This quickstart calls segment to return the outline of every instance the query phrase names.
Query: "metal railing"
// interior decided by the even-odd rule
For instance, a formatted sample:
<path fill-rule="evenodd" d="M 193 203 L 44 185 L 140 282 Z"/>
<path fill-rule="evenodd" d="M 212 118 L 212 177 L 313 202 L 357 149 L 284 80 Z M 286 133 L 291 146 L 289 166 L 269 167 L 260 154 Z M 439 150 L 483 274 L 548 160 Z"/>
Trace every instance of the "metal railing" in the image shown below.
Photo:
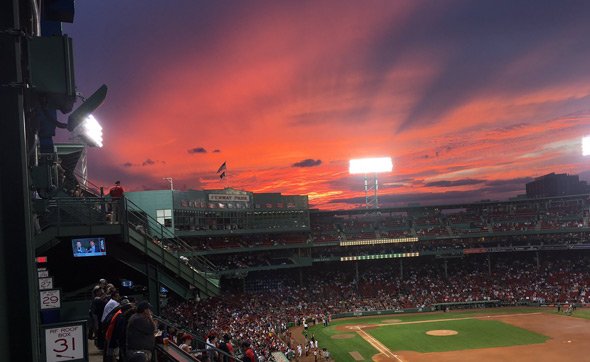
<path fill-rule="evenodd" d="M 125 213 L 123 217 L 129 227 L 145 237 L 150 238 L 154 243 L 158 244 L 163 248 L 173 253 L 186 264 L 194 267 L 203 272 L 214 272 L 218 268 L 209 260 L 202 256 L 181 257 L 181 254 L 189 253 L 194 250 L 187 242 L 177 236 L 167 227 L 148 214 L 137 205 L 128 199 L 124 198 L 124 207 Z"/>
<path fill-rule="evenodd" d="M 163 330 L 167 330 L 168 327 L 172 327 L 178 331 L 186 331 L 183 333 L 190 335 L 195 343 L 196 341 L 196 347 L 191 354 L 193 358 L 199 359 L 198 355 L 206 351 L 207 342 L 201 338 L 198 332 L 196 332 L 190 328 L 181 326 L 176 323 L 159 316 L 154 316 L 154 319 L 159 323 L 159 330 L 161 326 Z M 241 360 L 242 355 L 240 349 L 235 347 L 235 354 L 231 355 L 214 345 L 210 345 L 210 348 L 221 356 L 225 356 L 231 360 Z"/>
<path fill-rule="evenodd" d="M 84 226 L 89 227 L 101 225 L 118 224 L 123 226 L 122 230 L 125 240 L 132 238 L 136 241 L 136 247 L 140 247 L 145 253 L 160 260 L 163 265 L 167 266 L 183 276 L 185 280 L 194 282 L 193 284 L 209 289 L 208 283 L 212 283 L 218 289 L 215 280 L 217 276 L 214 272 L 218 269 L 213 263 L 203 256 L 186 257 L 181 254 L 192 251 L 191 246 L 183 240 L 175 236 L 173 232 L 149 215 L 137 205 L 126 198 L 114 199 L 109 196 L 101 196 L 104 190 L 87 180 L 84 184 L 80 184 L 82 195 L 76 196 L 34 200 L 36 212 L 39 218 L 39 224 L 41 231 L 53 226 L 57 229 L 57 235 L 61 234 L 59 229 L 66 226 Z M 44 241 L 40 237 L 40 243 Z"/>
<path fill-rule="evenodd" d="M 88 198 L 60 197 L 61 198 L 43 199 L 34 200 L 35 209 L 39 219 L 41 229 L 51 226 L 78 226 L 76 225 L 88 226 L 103 225 L 108 224 L 108 210 L 112 201 L 101 198 L 94 197 Z"/>

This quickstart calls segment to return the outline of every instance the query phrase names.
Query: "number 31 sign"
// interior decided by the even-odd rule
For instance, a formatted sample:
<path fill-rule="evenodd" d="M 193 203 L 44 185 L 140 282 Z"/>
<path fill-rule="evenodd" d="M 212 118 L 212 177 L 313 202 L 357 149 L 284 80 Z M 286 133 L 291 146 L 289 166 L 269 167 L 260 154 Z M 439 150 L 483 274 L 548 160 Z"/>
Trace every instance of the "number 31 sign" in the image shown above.
<path fill-rule="evenodd" d="M 43 326 L 45 337 L 45 353 L 47 362 L 74 361 L 88 361 L 88 356 L 86 334 L 86 321 L 77 321 L 75 322 L 70 322 Z"/>

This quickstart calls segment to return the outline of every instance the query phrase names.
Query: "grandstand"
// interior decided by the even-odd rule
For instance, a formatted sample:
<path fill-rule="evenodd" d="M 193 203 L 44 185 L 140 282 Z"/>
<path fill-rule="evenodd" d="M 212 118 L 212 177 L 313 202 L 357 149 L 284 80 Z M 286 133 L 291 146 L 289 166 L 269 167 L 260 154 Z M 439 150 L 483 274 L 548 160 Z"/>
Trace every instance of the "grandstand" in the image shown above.
<path fill-rule="evenodd" d="M 316 322 L 341 317 L 389 313 L 428 311 L 507 305 L 587 304 L 590 285 L 589 194 L 428 206 L 414 206 L 374 209 L 323 211 L 310 209 L 306 196 L 255 193 L 232 189 L 200 191 L 156 191 L 130 192 L 120 201 L 108 199 L 86 184 L 83 198 L 59 194 L 38 201 L 40 231 L 36 237 L 37 254 L 48 256 L 47 268 L 51 270 L 64 295 L 62 318 L 83 318 L 92 284 L 100 277 L 116 280 L 132 281 L 133 288 L 121 287 L 124 293 L 148 298 L 159 314 L 180 329 L 194 334 L 195 351 L 203 350 L 206 337 L 211 334 L 232 334 L 236 346 L 245 340 L 252 341 L 258 354 L 270 360 L 273 353 L 293 354 L 298 340 L 288 327 L 296 327 L 303 320 Z M 104 237 L 107 255 L 94 258 L 72 258 L 72 239 Z M 120 202 L 120 223 L 113 223 L 109 214 L 114 202 Z"/>

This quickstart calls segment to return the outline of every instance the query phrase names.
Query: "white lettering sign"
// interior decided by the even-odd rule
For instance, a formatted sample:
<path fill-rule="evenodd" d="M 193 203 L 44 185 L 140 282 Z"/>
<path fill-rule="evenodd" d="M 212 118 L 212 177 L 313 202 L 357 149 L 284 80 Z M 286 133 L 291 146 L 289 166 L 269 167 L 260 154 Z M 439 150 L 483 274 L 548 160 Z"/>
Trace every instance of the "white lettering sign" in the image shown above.
<path fill-rule="evenodd" d="M 53 289 L 51 290 L 46 290 L 40 291 L 40 301 L 42 310 L 47 309 L 57 309 L 61 307 L 61 303 L 60 290 L 58 289 Z"/>
<path fill-rule="evenodd" d="M 236 195 L 214 194 L 208 194 L 210 202 L 211 201 L 222 202 L 249 202 L 249 195 Z"/>
<path fill-rule="evenodd" d="M 77 325 L 73 325 L 57 327 L 53 327 L 45 329 L 46 362 L 72 361 L 85 360 L 85 356 L 86 344 L 84 340 L 84 324 Z"/>
<path fill-rule="evenodd" d="M 52 289 L 53 287 L 53 278 L 51 277 L 41 277 L 43 278 L 39 278 L 39 290 L 43 290 Z"/>

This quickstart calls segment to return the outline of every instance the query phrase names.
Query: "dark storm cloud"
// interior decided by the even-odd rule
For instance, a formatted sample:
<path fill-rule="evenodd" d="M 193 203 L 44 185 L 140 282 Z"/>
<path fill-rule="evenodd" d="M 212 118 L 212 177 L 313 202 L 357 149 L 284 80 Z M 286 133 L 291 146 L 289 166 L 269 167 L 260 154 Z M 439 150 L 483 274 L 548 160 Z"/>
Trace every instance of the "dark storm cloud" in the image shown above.
<path fill-rule="evenodd" d="M 123 164 L 123 167 L 131 167 L 134 165 L 130 162 L 127 162 Z"/>
<path fill-rule="evenodd" d="M 297 167 L 301 168 L 306 167 L 312 167 L 319 166 L 322 162 L 322 161 L 318 159 L 319 160 L 310 159 L 306 159 L 292 164 L 292 167 Z"/>
<path fill-rule="evenodd" d="M 491 2 L 471 1 L 456 1 L 452 2 L 429 2 L 415 9 L 403 25 L 393 24 L 390 31 L 383 32 L 384 36 L 374 43 L 371 62 L 376 72 L 385 72 L 394 66 L 402 54 L 420 52 L 424 49 L 430 49 L 440 62 L 440 71 L 433 79 L 398 127 L 398 132 L 436 122 L 449 111 L 492 89 L 506 89 L 512 92 L 536 88 L 542 85 L 565 81 L 564 77 L 572 77 L 585 67 L 583 59 L 590 55 L 590 43 L 579 39 L 571 39 L 575 33 L 590 33 L 590 22 L 581 21 L 580 14 L 590 14 L 590 2 L 568 2 L 567 6 L 559 2 L 545 2 L 539 7 L 537 1 L 495 1 Z M 540 62 L 508 79 L 503 78 L 504 72 L 517 61 L 536 51 L 545 49 L 553 54 L 556 61 Z M 547 46 L 559 47 L 553 53 Z M 572 34 L 567 40 L 561 41 L 566 34 Z"/>
<path fill-rule="evenodd" d="M 197 147 L 193 148 L 186 151 L 190 154 L 204 153 L 207 153 L 207 150 L 205 148 L 201 147 Z"/>
<path fill-rule="evenodd" d="M 215 149 L 211 152 L 214 153 L 219 153 L 222 151 L 218 149 Z"/>
<path fill-rule="evenodd" d="M 384 207 L 388 206 L 405 206 L 409 204 L 431 205 L 452 204 L 456 204 L 462 202 L 475 202 L 488 199 L 495 200 L 504 200 L 507 193 L 514 193 L 525 194 L 525 184 L 533 180 L 531 177 L 520 178 L 488 181 L 480 180 L 471 180 L 478 182 L 472 184 L 483 184 L 483 187 L 475 190 L 459 191 L 449 191 L 441 193 L 417 193 L 401 194 L 379 195 L 379 201 Z M 330 200 L 330 203 L 342 203 L 346 204 L 359 205 L 365 203 L 365 197 L 355 197 Z M 462 182 L 468 180 L 458 180 Z"/>
<path fill-rule="evenodd" d="M 379 202 L 384 208 L 386 205 L 393 206 L 405 206 L 409 204 L 431 205 L 450 204 L 457 203 L 457 200 L 465 200 L 476 201 L 487 198 L 485 194 L 478 190 L 472 191 L 450 191 L 442 193 L 417 193 L 394 195 L 396 194 L 384 195 L 379 195 Z M 329 201 L 332 203 L 340 203 L 357 205 L 365 203 L 365 196 L 360 197 L 336 199 Z"/>
<path fill-rule="evenodd" d="M 156 163 L 154 160 L 150 159 L 146 159 L 142 164 L 142 166 L 146 166 L 153 165 Z"/>
<path fill-rule="evenodd" d="M 522 178 L 506 179 L 496 180 L 486 181 L 486 186 L 493 187 L 500 187 L 510 185 L 523 185 L 534 180 L 534 178 L 530 177 L 526 177 Z"/>
<path fill-rule="evenodd" d="M 534 179 L 530 177 L 526 177 L 524 178 L 520 178 L 490 181 L 486 182 L 485 186 L 481 190 L 485 192 L 496 193 L 513 192 L 526 193 L 526 183 L 533 181 Z"/>
<path fill-rule="evenodd" d="M 485 182 L 485 180 L 469 179 L 461 179 L 463 180 L 458 180 L 450 181 L 444 180 L 426 183 L 424 186 L 431 187 L 453 187 L 471 185 L 480 184 Z"/>

